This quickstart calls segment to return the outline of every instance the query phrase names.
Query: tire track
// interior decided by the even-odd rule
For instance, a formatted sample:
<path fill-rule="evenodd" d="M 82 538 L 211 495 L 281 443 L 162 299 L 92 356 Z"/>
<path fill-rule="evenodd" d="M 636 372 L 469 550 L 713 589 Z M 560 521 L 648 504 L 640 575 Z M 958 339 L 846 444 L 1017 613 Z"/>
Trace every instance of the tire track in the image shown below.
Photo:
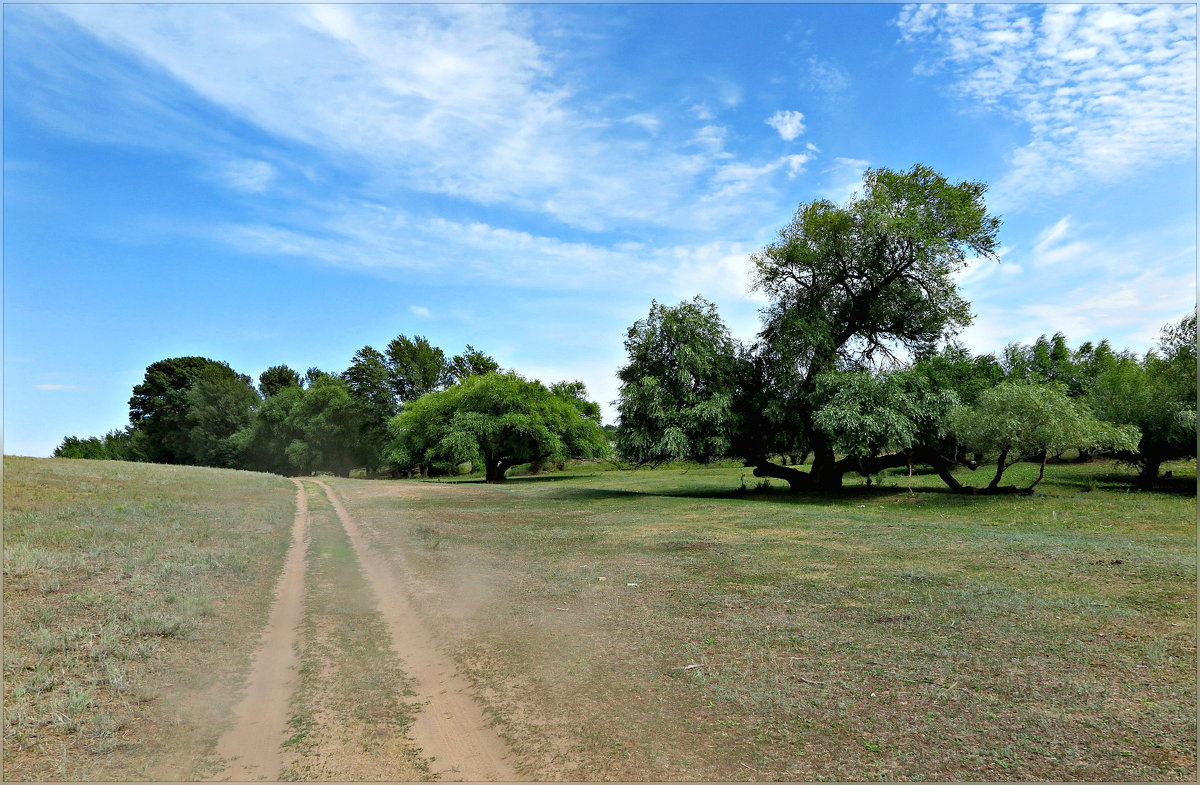
<path fill-rule="evenodd" d="M 227 768 L 214 778 L 237 781 L 277 780 L 282 762 L 280 751 L 286 733 L 290 697 L 296 685 L 298 659 L 295 646 L 298 627 L 302 617 L 306 554 L 309 526 L 308 506 L 303 483 L 293 478 L 297 488 L 296 507 L 291 540 L 284 567 L 277 584 L 268 621 L 255 657 L 245 694 L 233 711 L 234 724 L 218 741 L 216 753 L 227 761 Z"/>
<path fill-rule="evenodd" d="M 408 601 L 403 586 L 380 556 L 370 548 L 360 528 L 328 485 L 316 479 L 329 500 L 346 531 L 363 572 L 375 593 L 378 609 L 389 632 L 393 651 L 404 661 L 406 673 L 416 681 L 415 689 L 424 707 L 418 712 L 411 729 L 412 737 L 425 756 L 434 759 L 433 769 L 441 778 L 471 781 L 514 781 L 520 779 L 506 759 L 507 751 L 500 737 L 488 727 L 480 707 L 471 698 L 468 682 L 458 674 L 452 661 L 438 650 L 419 617 Z"/>

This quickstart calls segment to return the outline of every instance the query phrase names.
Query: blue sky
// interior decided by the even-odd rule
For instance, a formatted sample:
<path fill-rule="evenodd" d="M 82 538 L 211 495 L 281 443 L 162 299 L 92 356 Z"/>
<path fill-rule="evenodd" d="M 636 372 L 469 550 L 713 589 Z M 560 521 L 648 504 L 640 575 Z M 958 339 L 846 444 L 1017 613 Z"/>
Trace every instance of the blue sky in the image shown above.
<path fill-rule="evenodd" d="M 748 261 L 806 200 L 851 197 L 865 167 L 930 165 L 952 178 L 989 183 L 988 206 L 1003 217 L 1001 261 L 970 265 L 959 282 L 977 317 L 960 339 L 979 352 L 1062 330 L 1072 345 L 1101 339 L 1142 352 L 1196 301 L 1196 18 L 1194 6 L 936 6 L 810 4 L 738 6 L 6 5 L 4 11 L 4 452 L 47 456 L 65 435 L 97 435 L 127 423 L 130 390 L 154 360 L 183 355 L 210 356 L 254 377 L 273 364 L 343 371 L 358 348 L 420 333 L 453 355 L 470 342 L 508 367 L 545 382 L 581 378 L 612 422 L 624 331 L 657 300 L 672 304 L 699 294 L 715 301 L 736 337 L 753 338 L 763 298 L 749 289 Z"/>

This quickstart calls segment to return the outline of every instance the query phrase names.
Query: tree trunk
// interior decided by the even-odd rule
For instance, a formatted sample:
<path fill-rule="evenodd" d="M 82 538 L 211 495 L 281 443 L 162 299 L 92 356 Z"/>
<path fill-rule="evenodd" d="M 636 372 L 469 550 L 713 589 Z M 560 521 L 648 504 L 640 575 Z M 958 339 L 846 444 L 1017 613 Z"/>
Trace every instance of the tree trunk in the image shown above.
<path fill-rule="evenodd" d="M 987 488 L 994 491 L 998 486 L 1002 476 L 1006 468 L 1006 461 L 1009 450 L 1006 448 L 1001 450 L 996 463 L 997 468 L 994 476 Z"/>
<path fill-rule="evenodd" d="M 764 459 L 756 462 L 753 472 L 754 477 L 769 477 L 787 481 L 792 492 L 808 491 L 813 489 L 812 477 L 807 473 L 788 467 L 779 465 Z"/>
<path fill-rule="evenodd" d="M 1047 453 L 1044 449 L 1040 455 L 1040 465 L 1038 477 L 1028 486 L 1028 490 L 1032 493 L 1033 488 L 1042 481 L 1047 460 Z"/>
<path fill-rule="evenodd" d="M 1146 458 L 1143 463 L 1142 469 L 1135 481 L 1134 486 L 1138 489 L 1147 491 L 1152 490 L 1154 484 L 1157 479 L 1162 460 L 1160 459 Z"/>
<path fill-rule="evenodd" d="M 490 461 L 485 463 L 485 483 L 500 483 L 506 481 L 505 473 L 509 467 L 502 461 Z"/>

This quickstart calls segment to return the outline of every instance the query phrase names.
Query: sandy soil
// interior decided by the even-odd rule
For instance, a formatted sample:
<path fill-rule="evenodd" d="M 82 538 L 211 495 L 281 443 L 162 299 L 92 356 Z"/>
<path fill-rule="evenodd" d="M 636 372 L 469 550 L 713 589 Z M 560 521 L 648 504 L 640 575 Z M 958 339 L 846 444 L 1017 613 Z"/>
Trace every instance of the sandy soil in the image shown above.
<path fill-rule="evenodd" d="M 393 653 L 399 657 L 408 676 L 415 680 L 416 703 L 422 704 L 409 732 L 424 758 L 433 760 L 430 768 L 435 779 L 473 781 L 519 781 L 502 740 L 489 726 L 478 703 L 472 698 L 469 683 L 458 673 L 452 659 L 441 653 L 407 598 L 407 588 L 395 568 L 371 548 L 362 530 L 330 487 L 319 480 L 314 483 L 323 490 L 349 538 L 363 574 L 374 592 L 378 611 L 388 631 Z M 286 563 L 277 585 L 269 620 L 256 654 L 244 696 L 233 710 L 234 722 L 218 741 L 217 752 L 227 766 L 213 779 L 239 781 L 276 780 L 283 764 L 281 747 L 288 734 L 289 703 L 298 681 L 297 633 L 304 615 L 305 559 L 308 546 L 310 522 L 304 483 L 297 481 L 296 513 Z M 331 752 L 344 746 L 345 762 L 353 770 L 354 756 L 363 754 L 360 744 L 336 744 Z M 324 768 L 349 771 L 325 754 Z"/>
<path fill-rule="evenodd" d="M 403 583 L 379 554 L 370 548 L 359 526 L 330 487 L 322 482 L 316 482 L 324 491 L 346 530 L 364 573 L 375 592 L 379 610 L 389 631 L 393 650 L 404 661 L 406 673 L 416 681 L 417 701 L 425 704 L 414 721 L 411 734 L 425 756 L 433 760 L 432 769 L 439 779 L 473 781 L 520 780 L 507 758 L 507 752 L 501 739 L 488 725 L 478 704 L 471 698 L 469 684 L 457 671 L 451 659 L 440 652 L 421 620 L 408 601 Z"/>
<path fill-rule="evenodd" d="M 303 483 L 294 479 L 297 488 L 296 509 L 291 540 L 283 571 L 277 584 L 270 616 L 252 667 L 245 695 L 234 709 L 234 725 L 218 740 L 217 753 L 227 761 L 227 768 L 215 778 L 236 781 L 277 780 L 281 763 L 280 749 L 287 726 L 289 698 L 295 685 L 297 660 L 295 645 L 297 627 L 301 619 L 304 581 L 304 566 L 309 519 Z"/>

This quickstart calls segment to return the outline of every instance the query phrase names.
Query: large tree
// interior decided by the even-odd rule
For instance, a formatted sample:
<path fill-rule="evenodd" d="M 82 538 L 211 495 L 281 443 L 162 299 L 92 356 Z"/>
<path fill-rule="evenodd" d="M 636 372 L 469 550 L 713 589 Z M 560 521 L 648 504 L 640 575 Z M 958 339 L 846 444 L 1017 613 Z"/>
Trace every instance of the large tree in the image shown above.
<path fill-rule="evenodd" d="M 196 356 L 160 360 L 147 367 L 143 381 L 133 388 L 133 394 L 129 401 L 131 423 L 135 429 L 137 446 L 147 461 L 178 464 L 194 462 L 191 440 L 192 423 L 188 422 L 188 413 L 191 406 L 188 396 L 189 391 L 205 373 L 212 379 L 240 380 L 244 378 L 224 363 Z"/>
<path fill-rule="evenodd" d="M 608 449 L 607 440 L 596 418 L 582 411 L 580 407 L 537 382 L 525 379 L 514 373 L 490 373 L 471 377 L 442 391 L 430 393 L 408 404 L 390 423 L 393 441 L 389 454 L 398 468 L 410 470 L 420 467 L 449 467 L 469 460 L 484 465 L 486 482 L 502 482 L 508 469 L 517 464 L 556 459 L 602 457 Z"/>
<path fill-rule="evenodd" d="M 728 455 L 737 429 L 732 410 L 735 387 L 736 345 L 712 303 L 698 297 L 672 308 L 653 302 L 648 316 L 630 327 L 624 344 L 630 361 L 617 372 L 620 383 L 616 448 L 622 458 L 640 465 L 655 465 L 674 460 L 705 462 Z"/>
<path fill-rule="evenodd" d="M 224 468 L 242 468 L 244 464 L 242 452 L 244 444 L 235 436 L 250 425 L 254 410 L 261 400 L 249 377 L 241 374 L 229 375 L 223 366 L 214 363 L 202 370 L 197 380 L 187 392 L 188 463 Z"/>
<path fill-rule="evenodd" d="M 836 404 L 844 415 L 852 410 L 848 396 L 871 393 L 905 410 L 895 385 L 876 388 L 865 376 L 838 396 L 818 381 L 835 371 L 887 369 L 904 354 L 925 354 L 971 321 L 968 306 L 955 289 L 954 275 L 973 256 L 995 259 L 999 220 L 986 212 L 983 183 L 952 183 L 929 167 L 918 165 L 903 173 L 879 168 L 865 172 L 863 194 L 842 207 L 823 199 L 802 205 L 777 239 L 752 257 L 756 286 L 770 298 L 756 344 L 743 349 L 726 337 L 714 311 L 698 306 L 704 324 L 675 340 L 660 325 L 701 323 L 685 303 L 675 310 L 653 305 L 650 318 L 631 329 L 630 362 L 622 371 L 621 424 L 617 442 L 620 452 L 637 460 L 704 459 L 731 452 L 754 466 L 755 475 L 785 479 L 794 490 L 837 489 L 846 471 L 856 471 L 868 458 L 872 469 L 909 458 L 896 452 L 835 457 L 835 450 L 849 445 L 833 414 L 816 417 L 823 406 Z M 870 441 L 870 452 L 908 442 L 901 419 L 892 418 L 890 432 Z M 773 462 L 773 456 L 811 451 L 814 457 L 809 473 Z M 854 427 L 861 429 L 889 425 L 860 418 Z"/>
<path fill-rule="evenodd" d="M 383 463 L 382 453 L 387 443 L 387 424 L 399 409 L 390 380 L 386 356 L 369 346 L 365 346 L 355 354 L 351 365 L 342 375 L 348 386 L 351 396 L 359 408 L 360 433 L 359 438 L 361 457 L 367 468 L 374 471 L 379 469 Z"/>
<path fill-rule="evenodd" d="M 451 380 L 451 369 L 443 351 L 433 345 L 423 336 L 408 337 L 400 334 L 388 344 L 385 351 L 392 388 L 398 400 L 405 403 L 415 400 L 428 393 L 443 389 Z"/>
<path fill-rule="evenodd" d="M 976 182 L 953 183 L 927 166 L 917 165 L 906 172 L 872 168 L 865 173 L 863 194 L 842 207 L 821 199 L 801 206 L 777 240 L 752 257 L 757 287 L 770 297 L 758 350 L 768 361 L 776 412 L 769 426 L 802 434 L 815 454 L 810 474 L 769 462 L 765 443 L 759 454 L 744 456 L 756 464 L 755 475 L 784 478 L 795 488 L 839 488 L 844 472 L 835 458 L 833 441 L 814 421 L 812 400 L 818 376 L 838 369 L 880 367 L 896 360 L 898 351 L 922 352 L 952 335 L 971 321 L 968 304 L 958 295 L 953 276 L 971 257 L 995 258 L 999 219 L 988 214 L 983 201 L 986 185 Z"/>
<path fill-rule="evenodd" d="M 951 416 L 951 426 L 957 438 L 965 447 L 995 456 L 995 472 L 987 487 L 964 486 L 939 467 L 944 481 L 955 491 L 967 493 L 1030 493 L 1043 477 L 1047 457 L 1070 448 L 1113 451 L 1131 449 L 1137 444 L 1138 432 L 1130 426 L 1115 426 L 1097 419 L 1081 399 L 1068 397 L 1065 384 L 1014 379 L 1005 381 L 981 393 L 973 405 L 958 408 Z M 1026 488 L 1000 485 L 1003 474 L 1010 466 L 1021 461 L 1031 461 L 1041 464 L 1037 478 Z"/>
<path fill-rule="evenodd" d="M 285 431 L 295 436 L 284 448 L 284 454 L 292 471 L 299 474 L 308 474 L 315 471 L 326 471 L 341 476 L 348 476 L 351 469 L 362 465 L 361 428 L 362 410 L 352 396 L 347 382 L 340 377 L 322 373 L 314 375 L 308 387 L 296 399 L 288 410 L 284 424 Z"/>
<path fill-rule="evenodd" d="M 1119 355 L 1109 361 L 1090 385 L 1088 397 L 1098 415 L 1109 422 L 1135 426 L 1142 434 L 1137 446 L 1117 453 L 1122 459 L 1140 468 L 1135 487 L 1146 490 L 1152 489 L 1164 461 L 1197 456 L 1197 400 L 1196 313 L 1193 313 L 1163 328 L 1159 345 L 1140 362 L 1128 355 Z"/>

